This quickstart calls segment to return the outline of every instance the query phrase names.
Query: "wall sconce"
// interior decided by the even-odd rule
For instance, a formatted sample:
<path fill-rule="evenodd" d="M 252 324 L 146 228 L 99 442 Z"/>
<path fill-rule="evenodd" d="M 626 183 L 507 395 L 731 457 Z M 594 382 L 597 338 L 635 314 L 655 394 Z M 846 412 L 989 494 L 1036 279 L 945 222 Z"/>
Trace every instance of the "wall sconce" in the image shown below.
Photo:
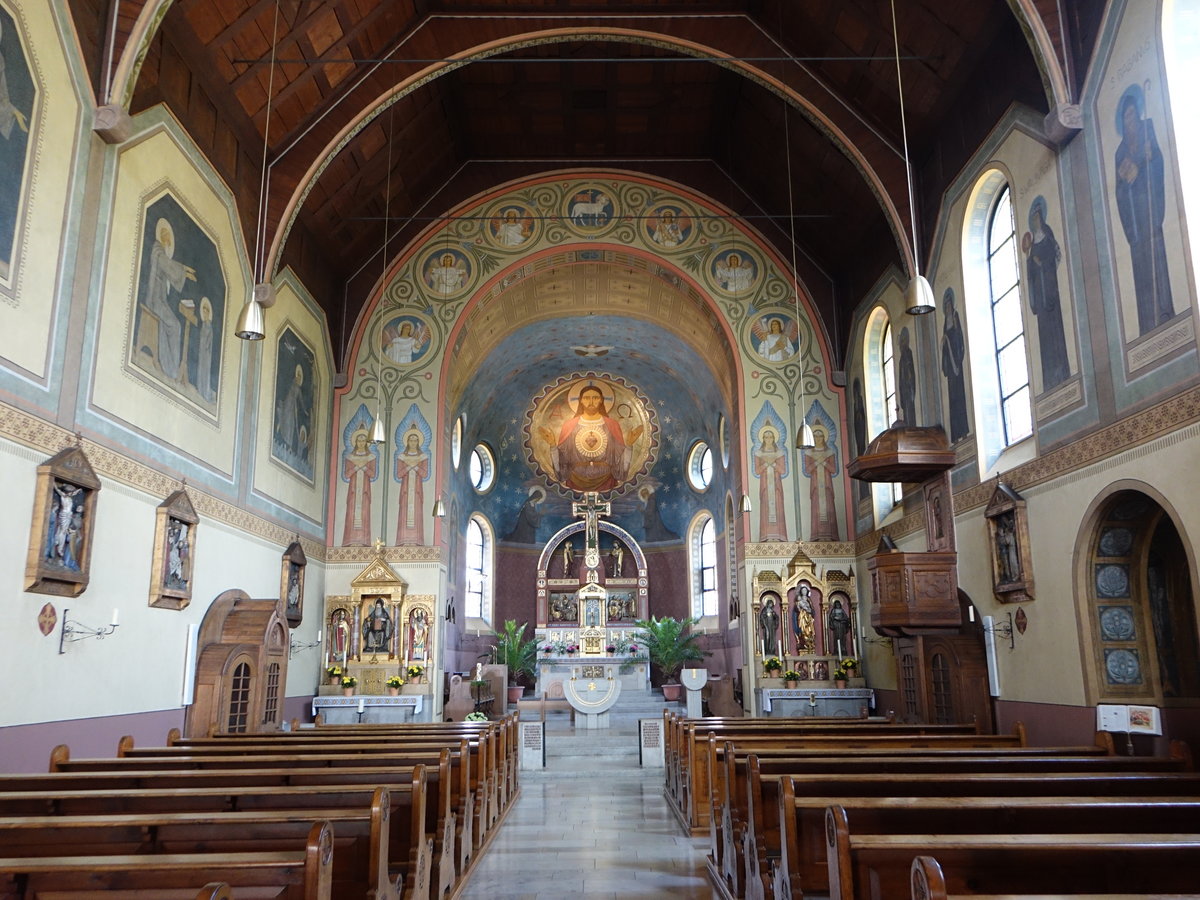
<path fill-rule="evenodd" d="M 815 448 L 815 439 L 813 431 L 811 427 L 807 421 L 803 421 L 801 427 L 798 431 L 795 445 L 797 450 L 810 450 Z"/>
<path fill-rule="evenodd" d="M 1011 611 L 1006 614 L 1008 620 L 997 622 L 995 617 L 989 616 L 983 616 L 983 632 L 1008 640 L 1010 650 L 1015 649 L 1015 638 L 1016 630 L 1013 623 L 1013 615 Z"/>
<path fill-rule="evenodd" d="M 748 513 L 752 511 L 751 497 L 747 494 L 743 494 L 741 499 L 740 510 L 743 513 Z"/>
<path fill-rule="evenodd" d="M 432 511 L 432 515 L 437 518 L 441 518 L 446 516 L 446 507 L 440 495 L 435 501 Z"/>
<path fill-rule="evenodd" d="M 59 655 L 65 653 L 65 642 L 73 642 L 94 637 L 102 639 L 106 636 L 114 634 L 119 624 L 119 610 L 114 608 L 111 621 L 108 626 L 97 628 L 85 625 L 77 621 L 68 619 L 69 609 L 63 608 L 63 622 L 60 636 Z"/>
<path fill-rule="evenodd" d="M 289 648 L 289 659 L 293 657 L 298 653 L 306 651 L 322 644 L 323 630 L 319 630 L 317 635 L 315 641 L 304 643 L 297 642 L 294 633 L 291 634 Z"/>

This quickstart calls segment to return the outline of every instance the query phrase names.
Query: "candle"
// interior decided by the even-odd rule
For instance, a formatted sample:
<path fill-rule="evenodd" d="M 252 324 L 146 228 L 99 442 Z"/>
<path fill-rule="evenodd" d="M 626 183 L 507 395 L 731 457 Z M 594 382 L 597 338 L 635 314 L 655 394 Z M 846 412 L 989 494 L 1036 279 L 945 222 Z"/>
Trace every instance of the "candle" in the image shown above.
<path fill-rule="evenodd" d="M 364 711 L 364 700 L 361 696 L 358 700 L 358 712 L 361 713 Z"/>
<path fill-rule="evenodd" d="M 316 642 L 318 644 L 322 643 L 323 630 L 319 630 L 317 635 Z"/>
<path fill-rule="evenodd" d="M 119 610 L 115 607 L 112 613 L 111 625 L 115 627 L 119 624 Z"/>

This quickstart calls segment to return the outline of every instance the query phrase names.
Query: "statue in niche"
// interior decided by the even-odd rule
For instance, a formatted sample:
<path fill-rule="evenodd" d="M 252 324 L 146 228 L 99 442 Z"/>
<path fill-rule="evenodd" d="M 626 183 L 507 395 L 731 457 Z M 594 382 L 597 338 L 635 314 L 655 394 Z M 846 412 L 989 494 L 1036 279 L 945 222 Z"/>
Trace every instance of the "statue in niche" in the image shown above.
<path fill-rule="evenodd" d="M 759 628 L 762 645 L 762 651 L 764 658 L 778 655 L 778 639 L 779 617 L 775 604 L 775 596 L 768 596 L 765 600 L 759 615 Z"/>
<path fill-rule="evenodd" d="M 562 556 L 562 576 L 566 578 L 570 577 L 572 564 L 574 556 L 574 548 L 572 542 L 568 540 L 563 543 Z"/>
<path fill-rule="evenodd" d="M 828 649 L 838 656 L 844 656 L 849 654 L 851 649 L 849 639 L 851 623 L 849 615 L 840 598 L 834 598 L 826 623 L 831 646 Z"/>
<path fill-rule="evenodd" d="M 791 623 L 796 652 L 815 652 L 815 613 L 810 598 L 811 588 L 806 584 L 801 584 L 798 590 L 796 600 L 792 607 L 791 614 Z"/>
<path fill-rule="evenodd" d="M 617 578 L 622 577 L 625 551 L 622 542 L 618 540 L 614 540 L 610 553 L 610 557 L 612 561 L 612 577 Z"/>

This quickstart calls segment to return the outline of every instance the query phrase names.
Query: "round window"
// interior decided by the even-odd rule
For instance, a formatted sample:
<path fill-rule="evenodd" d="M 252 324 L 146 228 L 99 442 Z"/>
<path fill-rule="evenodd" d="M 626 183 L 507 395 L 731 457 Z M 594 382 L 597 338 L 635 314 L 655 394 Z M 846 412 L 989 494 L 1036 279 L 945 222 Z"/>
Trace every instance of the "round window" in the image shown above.
<path fill-rule="evenodd" d="M 469 471 L 471 483 L 476 492 L 484 493 L 491 489 L 495 482 L 496 473 L 495 460 L 491 450 L 484 444 L 480 443 L 476 445 L 470 456 L 469 463 Z"/>
<path fill-rule="evenodd" d="M 700 441 L 694 445 L 689 453 L 687 469 L 689 484 L 697 491 L 704 491 L 709 487 L 712 481 L 714 460 L 712 450 L 706 442 Z"/>

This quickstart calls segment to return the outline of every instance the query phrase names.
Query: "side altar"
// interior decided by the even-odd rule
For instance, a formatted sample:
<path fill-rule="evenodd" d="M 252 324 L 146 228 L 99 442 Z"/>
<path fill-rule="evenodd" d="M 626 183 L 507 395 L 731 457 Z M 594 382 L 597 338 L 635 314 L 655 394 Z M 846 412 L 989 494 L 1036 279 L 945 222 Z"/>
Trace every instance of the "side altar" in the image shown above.
<path fill-rule="evenodd" d="M 611 505 L 592 491 L 571 508 L 581 520 L 561 529 L 546 542 L 538 562 L 537 585 L 538 695 L 563 696 L 564 684 L 572 679 L 619 681 L 622 690 L 646 692 L 649 685 L 649 666 L 638 643 L 640 632 L 634 623 L 648 616 L 650 586 L 646 558 L 640 546 L 630 533 L 601 517 L 611 514 Z"/>

